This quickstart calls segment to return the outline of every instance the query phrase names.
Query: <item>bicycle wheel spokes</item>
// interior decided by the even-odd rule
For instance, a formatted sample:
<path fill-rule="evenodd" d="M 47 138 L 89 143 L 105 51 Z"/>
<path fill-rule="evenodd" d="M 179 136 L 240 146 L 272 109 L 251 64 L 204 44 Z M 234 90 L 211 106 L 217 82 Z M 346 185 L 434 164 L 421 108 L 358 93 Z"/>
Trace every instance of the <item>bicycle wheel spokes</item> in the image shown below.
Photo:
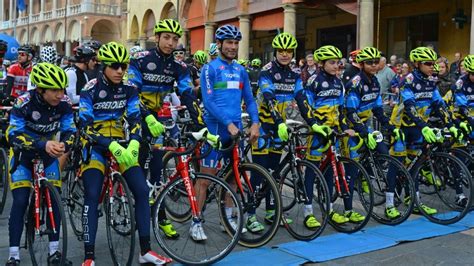
<path fill-rule="evenodd" d="M 50 254 L 49 245 L 49 241 L 58 241 L 58 249 L 62 254 L 62 258 L 59 265 L 64 265 L 67 257 L 67 235 L 66 218 L 62 204 L 61 198 L 56 188 L 48 182 L 44 182 L 44 186 L 41 190 L 39 211 L 40 223 L 39 230 L 35 229 L 34 196 L 33 194 L 28 211 L 27 230 L 27 238 L 28 248 L 33 265 L 48 265 L 48 255 Z M 48 207 L 45 195 L 47 191 L 50 196 L 54 219 L 54 227 L 48 211 Z"/>
<path fill-rule="evenodd" d="M 120 174 L 117 173 L 112 175 L 113 181 L 113 195 L 107 193 L 106 198 L 106 202 L 104 202 L 106 219 L 106 228 L 109 247 L 114 264 L 124 264 L 128 265 L 132 263 L 135 245 L 135 221 L 133 205 L 131 193 L 124 179 Z"/>
<path fill-rule="evenodd" d="M 315 238 L 322 233 L 328 221 L 329 198 L 329 194 L 326 183 L 320 171 L 311 163 L 302 159 L 293 170 L 294 174 L 288 166 L 282 172 L 282 178 L 289 179 L 293 184 L 292 186 L 298 188 L 292 190 L 293 194 L 287 193 L 292 196 L 293 207 L 285 211 L 282 218 L 286 228 L 293 237 L 300 240 L 310 240 Z M 304 182 L 311 181 L 314 177 L 313 187 L 313 191 L 307 191 Z M 290 190 L 287 185 L 288 181 L 283 180 L 280 187 L 281 191 Z M 311 212 L 304 209 L 311 204 Z M 308 202 L 310 200 L 309 193 L 312 193 L 312 201 Z M 315 218 L 309 218 L 311 213 Z"/>
<path fill-rule="evenodd" d="M 361 215 L 361 219 L 342 223 L 338 223 L 332 219 L 330 213 L 329 222 L 337 231 L 352 233 L 360 230 L 368 223 L 373 209 L 374 193 L 371 182 L 365 182 L 370 179 L 363 166 L 357 162 L 348 158 L 340 157 L 339 163 L 342 163 L 345 170 L 346 177 L 349 187 L 353 186 L 353 193 L 345 193 L 348 195 L 341 197 L 333 197 L 332 210 L 336 213 L 343 215 L 350 210 Z M 327 181 L 332 180 L 333 176 L 332 169 L 329 164 L 322 172 Z M 336 188 L 333 188 L 331 195 L 336 194 Z M 344 192 L 344 187 L 341 183 L 341 188 Z"/>
<path fill-rule="evenodd" d="M 237 195 L 242 203 L 243 211 L 246 218 L 245 225 L 247 231 L 240 236 L 239 244 L 248 247 L 259 247 L 269 242 L 277 231 L 279 226 L 282 212 L 281 199 L 278 186 L 273 178 L 263 167 L 253 163 L 242 163 L 239 168 L 240 176 L 240 180 L 244 189 L 243 193 L 237 187 Z M 261 185 L 253 189 L 249 188 L 245 176 L 252 180 L 261 179 Z M 236 187 L 234 172 L 232 171 L 224 178 L 232 187 Z M 261 225 L 258 231 L 247 220 L 255 218 Z"/>
<path fill-rule="evenodd" d="M 83 216 L 84 200 L 84 190 L 82 182 L 82 179 L 75 180 L 75 171 L 71 171 L 67 173 L 69 174 L 68 181 L 68 186 L 67 207 L 69 218 L 74 234 L 82 241 L 83 229 L 82 220 Z"/>
<path fill-rule="evenodd" d="M 421 202 L 427 206 L 435 209 L 436 213 L 431 215 L 421 208 L 421 212 L 432 222 L 443 224 L 449 224 L 454 223 L 463 218 L 469 209 L 472 199 L 472 179 L 466 166 L 458 159 L 450 154 L 438 152 L 433 155 L 431 162 L 427 161 L 419 167 L 415 176 L 421 180 L 419 184 L 419 189 L 421 193 Z M 426 169 L 434 169 L 431 171 L 426 171 Z"/>
<path fill-rule="evenodd" d="M 374 219 L 381 223 L 393 225 L 400 224 L 408 218 L 412 211 L 414 203 L 411 199 L 415 199 L 415 192 L 414 183 L 410 175 L 399 161 L 394 158 L 387 155 L 378 154 L 374 158 L 375 162 L 374 169 L 370 166 L 368 172 L 371 177 L 372 186 L 374 191 L 374 206 L 372 216 Z M 397 217 L 389 217 L 386 213 L 386 207 L 389 205 L 394 207 L 399 211 L 400 215 Z M 389 185 L 393 182 L 394 187 L 390 190 Z M 386 203 L 386 199 L 393 202 L 388 204 Z M 390 194 L 386 195 L 388 193 L 393 193 L 393 198 L 392 200 Z M 389 178 L 394 181 L 389 182 Z M 374 172 L 377 174 L 372 175 Z"/>
<path fill-rule="evenodd" d="M 168 203 L 167 199 L 178 190 L 182 190 L 184 182 L 183 179 L 178 179 L 167 185 L 158 198 L 153 221 L 153 228 L 154 234 L 160 246 L 169 256 L 178 261 L 185 264 L 211 264 L 223 258 L 234 248 L 239 238 L 243 220 L 242 209 L 240 203 L 235 194 L 225 182 L 212 176 L 196 173 L 195 182 L 199 184 L 206 183 L 210 186 L 206 188 L 195 186 L 196 197 L 199 197 L 201 189 L 206 189 L 205 205 L 202 209 L 201 222 L 202 228 L 207 238 L 206 240 L 197 241 L 193 240 L 190 233 L 190 229 L 194 219 L 186 219 L 181 222 L 171 221 L 175 229 L 178 233 L 180 237 L 173 239 L 167 238 L 163 231 L 159 229 L 158 220 L 158 210 Z M 232 227 L 227 223 L 226 214 L 226 205 L 231 211 L 232 217 L 232 221 L 236 224 L 237 230 L 231 229 L 226 230 L 225 225 Z M 190 200 L 180 202 L 183 209 L 191 209 Z M 185 189 L 181 198 L 188 197 Z"/>

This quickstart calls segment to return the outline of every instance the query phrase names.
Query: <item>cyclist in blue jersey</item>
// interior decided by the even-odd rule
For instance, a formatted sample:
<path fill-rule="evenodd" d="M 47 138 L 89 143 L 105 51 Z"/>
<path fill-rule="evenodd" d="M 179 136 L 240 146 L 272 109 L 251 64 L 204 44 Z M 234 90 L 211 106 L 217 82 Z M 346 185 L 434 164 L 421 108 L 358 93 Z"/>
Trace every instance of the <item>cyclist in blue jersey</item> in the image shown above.
<path fill-rule="evenodd" d="M 462 120 L 459 124 L 462 129 L 467 133 L 470 134 L 469 138 L 474 139 L 474 133 L 471 131 L 474 127 L 474 55 L 469 55 L 464 58 L 464 67 L 468 74 L 460 78 L 456 83 L 454 94 L 454 114 L 458 120 Z"/>
<path fill-rule="evenodd" d="M 356 75 L 345 86 L 348 91 L 345 103 L 346 116 L 349 121 L 349 126 L 355 130 L 363 139 L 367 140 L 367 146 L 369 149 L 376 150 L 381 154 L 389 154 L 389 150 L 387 146 L 384 142 L 377 143 L 373 134 L 373 129 L 370 123 L 373 116 L 390 132 L 393 132 L 396 140 L 404 137 L 402 131 L 389 123 L 389 118 L 384 115 L 380 85 L 375 75 L 377 71 L 381 55 L 380 51 L 376 48 L 372 47 L 365 47 L 356 55 L 356 62 L 361 66 L 361 71 Z M 396 180 L 396 173 L 392 171 L 387 174 L 388 184 L 388 189 L 385 193 L 386 199 L 386 206 L 385 215 L 390 219 L 395 219 L 401 216 L 394 204 L 394 195 Z M 360 159 L 357 150 L 355 149 L 359 142 L 358 137 L 353 137 L 348 140 L 350 158 L 358 161 Z M 356 223 L 365 219 L 354 213 L 347 218 Z M 368 191 L 367 180 L 362 180 L 363 189 Z"/>
<path fill-rule="evenodd" d="M 415 70 L 406 76 L 405 80 L 400 85 L 400 104 L 403 104 L 403 108 L 398 108 L 398 113 L 392 114 L 393 124 L 401 128 L 405 136 L 405 140 L 399 138 L 390 149 L 390 155 L 397 157 L 400 161 L 404 162 L 405 157 L 410 157 L 416 155 L 424 141 L 431 143 L 436 142 L 436 137 L 433 129 L 428 126 L 427 121 L 430 116 L 437 116 L 449 129 L 456 138 L 460 137 L 462 133 L 452 124 L 451 117 L 432 77 L 433 69 L 435 63 L 437 59 L 437 55 L 435 51 L 427 47 L 417 47 L 410 52 L 410 60 L 414 62 L 415 66 Z M 422 203 L 418 189 L 418 179 L 415 179 L 415 187 L 417 196 L 419 200 L 419 207 L 423 209 L 426 214 L 431 215 L 436 214 L 437 210 Z M 433 178 L 429 169 L 421 169 L 422 175 L 426 177 L 427 181 L 433 184 Z M 460 193 L 457 197 L 457 202 L 462 202 L 465 196 Z M 418 207 L 414 207 L 414 213 L 420 213 Z"/>
<path fill-rule="evenodd" d="M 39 63 L 33 67 L 30 77 L 32 84 L 37 88 L 24 94 L 16 99 L 10 117 L 10 124 L 7 132 L 8 142 L 12 145 L 17 144 L 33 147 L 43 160 L 45 174 L 50 182 L 57 187 L 61 188 L 61 183 L 58 158 L 69 151 L 74 139 L 75 128 L 71 103 L 69 99 L 65 94 L 65 89 L 67 85 L 67 76 L 61 68 L 48 63 Z M 10 240 L 9 259 L 5 265 L 19 265 L 20 261 L 19 247 L 24 224 L 25 212 L 29 203 L 29 196 L 32 185 L 32 161 L 35 157 L 35 153 L 22 152 L 22 155 L 18 158 L 11 156 L 10 167 L 14 165 L 16 160 L 20 160 L 17 169 L 10 175 L 10 186 L 13 198 L 9 221 L 9 236 Z M 59 265 L 61 258 L 61 252 L 59 248 L 59 231 L 50 236 L 48 265 Z M 60 223 L 58 206 L 53 204 L 55 222 Z M 61 132 L 59 141 L 54 140 L 57 132 Z"/>
<path fill-rule="evenodd" d="M 309 125 L 316 125 L 316 120 L 310 115 L 310 108 L 306 96 L 304 92 L 300 75 L 293 71 L 290 67 L 290 63 L 293 57 L 298 44 L 296 38 L 289 33 L 283 32 L 275 37 L 272 42 L 275 60 L 269 63 L 262 68 L 258 81 L 260 90 L 258 93 L 259 103 L 260 135 L 272 134 L 275 142 L 288 141 L 288 134 L 287 127 L 285 123 L 287 106 L 294 100 L 297 102 L 300 112 Z M 271 147 L 267 147 L 259 152 L 254 148 L 260 148 L 257 142 L 253 147 L 252 154 L 252 161 L 271 171 L 277 170 L 281 157 L 283 151 L 278 151 Z M 314 177 L 312 179 L 307 177 L 304 181 L 308 183 L 307 190 L 309 196 L 308 202 L 305 206 L 305 217 L 304 224 L 307 228 L 312 229 L 321 226 L 314 216 L 311 203 L 312 201 Z M 258 221 L 254 209 L 248 211 L 249 215 L 247 220 L 246 227 L 251 233 L 257 233 L 264 230 L 263 224 Z M 274 216 L 274 210 L 269 198 L 266 207 L 267 210 L 265 220 L 268 223 L 272 223 Z M 261 177 L 257 176 L 253 176 L 251 180 L 254 189 L 261 184 Z M 292 219 L 286 218 L 286 223 L 291 223 Z"/>
<path fill-rule="evenodd" d="M 161 145 L 164 139 L 160 136 L 164 132 L 165 128 L 158 120 L 157 112 L 161 110 L 165 96 L 174 91 L 174 83 L 177 82 L 178 93 L 181 97 L 181 103 L 185 105 L 192 118 L 197 129 L 202 129 L 204 125 L 198 103 L 195 95 L 192 90 L 193 86 L 189 70 L 186 64 L 175 60 L 173 56 L 173 52 L 177 47 L 179 38 L 184 34 L 181 26 L 178 22 L 172 19 L 165 19 L 158 22 L 155 26 L 154 30 L 157 47 L 135 55 L 135 58 L 131 60 L 130 67 L 128 73 L 128 81 L 138 88 L 141 105 L 141 110 L 143 121 L 143 139 L 158 138 L 155 144 Z M 151 151 L 153 157 L 150 166 L 150 183 L 154 185 L 159 185 L 162 173 L 162 158 L 165 151 L 157 150 Z M 168 238 L 176 238 L 179 236 L 170 221 L 166 218 L 166 214 L 163 207 L 158 214 L 159 225 Z M 143 166 L 145 160 L 150 152 L 147 147 L 149 145 L 143 145 L 140 154 L 140 161 Z M 150 195 L 150 203 L 154 204 L 153 200 L 156 195 Z"/>
<path fill-rule="evenodd" d="M 239 134 L 242 129 L 241 115 L 242 111 L 241 103 L 243 99 L 251 119 L 250 136 L 250 141 L 253 142 L 259 137 L 258 113 L 256 104 L 253 98 L 248 75 L 245 69 L 234 61 L 237 56 L 238 46 L 242 36 L 238 28 L 232 25 L 224 25 L 217 29 L 215 35 L 216 41 L 220 52 L 220 56 L 204 66 L 201 73 L 201 90 L 205 112 L 204 119 L 210 133 L 214 135 L 219 135 L 223 144 L 228 146 L 231 136 Z M 209 156 L 203 159 L 201 172 L 211 174 L 216 174 L 216 169 L 218 162 L 223 155 L 225 159 L 230 158 L 230 154 L 222 154 L 213 150 Z M 195 241 L 199 241 L 207 239 L 200 221 L 193 221 L 190 231 L 192 237 Z M 208 184 L 199 181 L 195 184 L 197 195 L 197 199 L 200 207 L 202 207 L 205 197 L 206 189 Z M 232 213 L 232 208 L 226 207 L 226 215 L 230 224 L 235 228 L 237 227 L 236 223 L 231 219 Z"/>
<path fill-rule="evenodd" d="M 121 44 L 110 42 L 100 47 L 98 56 L 102 63 L 103 68 L 97 79 L 91 80 L 81 92 L 79 116 L 81 129 L 85 130 L 94 140 L 91 151 L 89 163 L 82 165 L 82 177 L 84 185 L 84 217 L 83 221 L 85 257 L 83 265 L 87 266 L 94 265 L 95 251 L 95 243 L 98 221 L 98 204 L 103 183 L 106 160 L 105 154 L 110 151 L 116 159 L 135 200 L 135 215 L 139 236 L 140 250 L 139 263 L 150 263 L 156 265 L 166 264 L 172 260 L 152 252 L 150 245 L 150 210 L 148 202 L 148 188 L 144 174 L 138 163 L 138 154 L 141 137 L 141 117 L 138 94 L 135 88 L 122 82 L 123 77 L 126 72 L 129 61 L 129 55 L 125 47 Z M 125 132 L 123 126 L 125 118 L 129 124 L 130 141 L 128 147 L 124 147 L 116 141 L 125 137 Z"/>

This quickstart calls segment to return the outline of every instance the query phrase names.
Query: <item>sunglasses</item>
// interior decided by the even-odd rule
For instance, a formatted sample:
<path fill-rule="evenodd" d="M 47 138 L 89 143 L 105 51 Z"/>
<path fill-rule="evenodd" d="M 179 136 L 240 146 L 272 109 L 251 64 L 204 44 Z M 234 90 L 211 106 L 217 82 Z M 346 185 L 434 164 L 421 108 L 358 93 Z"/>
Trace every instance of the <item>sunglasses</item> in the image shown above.
<path fill-rule="evenodd" d="M 370 65 L 375 65 L 379 64 L 380 60 L 381 59 L 371 59 L 373 60 L 368 60 L 364 61 L 365 64 Z"/>
<path fill-rule="evenodd" d="M 128 68 L 128 64 L 124 63 L 113 63 L 109 65 L 108 66 L 115 70 L 118 70 L 120 67 L 122 70 L 126 70 Z"/>
<path fill-rule="evenodd" d="M 421 64 L 422 64 L 429 67 L 432 66 L 436 65 L 435 64 L 435 62 L 431 61 L 422 61 Z"/>
<path fill-rule="evenodd" d="M 19 52 L 18 55 L 21 56 L 27 56 L 27 53 L 23 52 Z"/>
<path fill-rule="evenodd" d="M 293 50 L 291 49 L 277 49 L 277 52 L 280 54 L 286 54 L 284 53 L 289 54 L 293 54 Z"/>
<path fill-rule="evenodd" d="M 177 51 L 173 52 L 173 55 L 176 55 L 174 56 L 179 55 L 184 55 L 184 51 Z"/>

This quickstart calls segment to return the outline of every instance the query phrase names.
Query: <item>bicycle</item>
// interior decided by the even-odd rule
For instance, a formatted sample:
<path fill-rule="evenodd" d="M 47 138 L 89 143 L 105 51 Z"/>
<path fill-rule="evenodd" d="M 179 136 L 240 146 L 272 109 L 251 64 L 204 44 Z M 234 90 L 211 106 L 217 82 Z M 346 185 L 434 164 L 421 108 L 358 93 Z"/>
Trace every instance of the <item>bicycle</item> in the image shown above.
<path fill-rule="evenodd" d="M 165 183 L 160 186 L 152 218 L 153 232 L 161 248 L 171 257 L 177 261 L 186 264 L 198 265 L 211 264 L 220 260 L 230 253 L 237 243 L 240 237 L 243 224 L 243 217 L 242 206 L 236 194 L 224 180 L 213 176 L 193 171 L 190 165 L 197 147 L 205 141 L 205 137 L 199 133 L 187 133 L 183 134 L 184 141 L 179 140 L 178 146 L 174 148 L 168 147 L 169 151 L 164 159 L 164 166 L 169 161 L 177 162 L 173 172 L 169 169 L 163 177 Z M 172 220 L 175 230 L 179 233 L 179 238 L 169 238 L 159 229 L 158 212 L 163 204 L 182 216 L 174 221 L 175 216 L 171 215 L 168 217 Z M 207 240 L 197 241 L 189 241 L 191 224 L 199 221 L 207 235 Z M 226 226 L 223 233 L 218 228 L 227 222 L 225 208 L 230 204 L 234 211 L 234 220 L 237 226 L 234 230 Z M 201 194 L 199 188 L 194 185 L 199 181 L 210 184 L 207 188 L 203 206 L 199 206 L 196 196 Z M 186 148 L 182 143 L 190 143 L 192 139 L 192 144 Z"/>
<path fill-rule="evenodd" d="M 3 147 L 3 145 L 0 149 L 0 214 L 2 214 L 5 206 L 9 189 L 8 188 L 8 179 L 9 163 L 7 151 L 8 147 L 7 146 Z M 5 133 L 3 130 L 4 125 L 8 125 L 8 119 L 4 117 L 0 117 L 0 140 L 3 140 L 5 137 Z M 0 110 L 10 110 L 12 107 L 0 107 Z"/>
<path fill-rule="evenodd" d="M 396 225 L 402 223 L 409 217 L 412 212 L 414 205 L 414 201 L 410 201 L 405 205 L 404 198 L 415 198 L 416 195 L 414 182 L 411 176 L 402 163 L 395 158 L 387 154 L 381 154 L 368 148 L 365 144 L 359 150 L 361 160 L 360 162 L 365 168 L 370 178 L 366 181 L 371 183 L 374 193 L 374 207 L 372 213 L 372 217 L 381 224 Z M 395 206 L 400 213 L 399 216 L 393 219 L 387 217 L 385 214 L 386 192 L 388 191 L 389 182 L 388 178 L 390 175 L 395 177 L 395 187 L 393 199 L 394 208 Z M 375 131 L 372 133 L 378 138 L 375 140 L 379 143 L 383 141 L 383 136 L 381 132 Z"/>
<path fill-rule="evenodd" d="M 274 171 L 277 182 L 278 180 L 281 195 L 284 214 L 282 218 L 283 224 L 290 234 L 296 239 L 308 241 L 316 238 L 323 232 L 328 222 L 328 215 L 327 210 L 330 210 L 329 197 L 329 190 L 322 174 L 318 168 L 311 162 L 303 157 L 306 151 L 306 146 L 302 145 L 301 139 L 308 135 L 302 122 L 287 119 L 286 124 L 290 126 L 297 126 L 293 129 L 289 129 L 289 137 L 287 142 L 275 148 L 281 150 L 286 149 L 286 154 L 280 162 L 279 167 Z M 304 224 L 306 217 L 303 216 L 305 205 L 309 200 L 308 193 L 305 184 L 305 178 L 310 171 L 314 177 L 312 213 L 320 225 L 315 228 L 307 228 Z M 284 216 L 288 216 L 294 219 L 291 223 Z"/>
<path fill-rule="evenodd" d="M 451 147 L 454 141 L 451 137 L 451 134 L 441 130 L 435 129 L 438 141 L 431 144 L 424 142 L 415 157 L 410 163 L 407 169 L 412 175 L 412 177 L 417 179 L 419 183 L 419 190 L 423 197 L 423 202 L 437 210 L 437 213 L 429 215 L 423 208 L 419 208 L 422 215 L 432 222 L 445 225 L 454 223 L 462 219 L 467 213 L 472 202 L 473 189 L 472 184 L 472 178 L 468 169 L 461 160 L 445 151 Z M 459 204 L 459 195 L 463 195 L 465 199 L 465 204 Z"/>
<path fill-rule="evenodd" d="M 325 156 L 320 164 L 320 169 L 327 182 L 333 182 L 335 189 L 330 193 L 331 197 L 332 212 L 329 214 L 330 218 L 329 223 L 335 229 L 340 232 L 353 233 L 362 229 L 368 222 L 372 214 L 374 203 L 374 190 L 371 183 L 367 181 L 367 188 L 364 190 L 362 182 L 370 179 L 368 174 L 364 167 L 358 162 L 346 157 L 341 156 L 336 146 L 337 140 L 348 136 L 346 133 L 340 133 L 332 131 L 326 139 L 327 142 L 323 141 L 319 147 L 311 147 L 311 149 L 318 149 L 325 146 L 329 143 L 329 147 L 325 153 Z M 352 210 L 362 215 L 364 219 L 357 222 L 353 222 L 337 223 L 331 219 L 334 213 L 344 213 L 347 205 L 352 205 Z M 353 190 L 349 189 L 353 179 Z M 315 135 L 312 131 L 310 134 Z M 348 201 L 352 198 L 352 202 Z"/>
<path fill-rule="evenodd" d="M 240 147 L 243 136 L 242 133 L 231 137 L 231 143 L 228 147 L 220 149 L 221 152 L 231 152 L 231 160 L 224 163 L 217 173 L 216 176 L 226 181 L 234 187 L 241 203 L 242 203 L 243 213 L 249 216 L 249 211 L 254 212 L 258 221 L 263 221 L 267 215 L 266 205 L 271 206 L 274 212 L 272 220 L 266 219 L 267 225 L 264 230 L 257 233 L 246 232 L 240 236 L 239 244 L 243 246 L 253 248 L 262 246 L 269 242 L 276 233 L 279 225 L 282 213 L 282 206 L 279 188 L 275 181 L 268 171 L 261 166 L 243 159 Z M 255 178 L 255 176 L 259 176 L 262 181 L 260 186 L 253 188 L 251 182 L 251 178 Z M 226 219 L 223 226 L 228 230 L 233 230 Z M 248 150 L 243 152 L 248 155 Z"/>
<path fill-rule="evenodd" d="M 103 186 L 100 194 L 99 203 L 103 205 L 106 222 L 106 228 L 109 250 L 114 264 L 118 265 L 124 262 L 127 265 L 131 265 L 134 257 L 135 241 L 135 232 L 136 226 L 135 219 L 134 204 L 131 192 L 124 178 L 120 173 L 118 164 L 111 152 L 107 151 L 106 156 L 106 161 Z M 84 162 L 86 164 L 90 161 L 92 147 L 95 142 L 84 130 L 81 134 L 88 142 L 85 148 L 87 152 Z M 127 141 L 119 140 L 119 144 L 127 143 Z M 118 246 L 123 243 L 123 247 Z"/>
<path fill-rule="evenodd" d="M 26 237 L 24 247 L 28 249 L 33 265 L 44 265 L 48 263 L 49 246 L 50 238 L 53 234 L 58 234 L 58 247 L 62 254 L 59 265 L 65 265 L 67 261 L 67 227 L 66 218 L 62 204 L 60 193 L 56 187 L 47 179 L 44 168 L 43 161 L 37 150 L 30 146 L 18 144 L 13 144 L 14 161 L 10 171 L 11 174 L 15 172 L 19 165 L 23 152 L 34 152 L 35 154 L 33 161 L 32 172 L 33 183 L 32 188 L 33 193 L 30 193 L 29 203 L 26 214 L 25 226 L 26 230 Z"/>

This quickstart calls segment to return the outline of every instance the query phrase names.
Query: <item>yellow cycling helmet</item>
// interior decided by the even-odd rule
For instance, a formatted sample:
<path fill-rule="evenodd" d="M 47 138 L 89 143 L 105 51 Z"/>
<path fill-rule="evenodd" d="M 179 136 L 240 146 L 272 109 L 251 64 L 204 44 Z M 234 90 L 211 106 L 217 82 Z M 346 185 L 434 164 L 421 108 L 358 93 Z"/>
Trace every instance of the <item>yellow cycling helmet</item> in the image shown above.
<path fill-rule="evenodd" d="M 474 54 L 471 54 L 466 56 L 463 61 L 464 63 L 464 68 L 467 72 L 472 73 L 474 73 Z"/>
<path fill-rule="evenodd" d="M 411 61 L 413 62 L 430 61 L 435 61 L 439 58 L 438 57 L 436 53 L 433 49 L 426 47 L 417 47 L 411 51 L 409 56 Z"/>
<path fill-rule="evenodd" d="M 130 61 L 129 53 L 128 52 L 124 45 L 114 42 L 110 42 L 101 46 L 98 52 L 98 58 L 103 64 L 108 65 L 115 63 L 123 63 L 128 64 Z"/>
<path fill-rule="evenodd" d="M 49 89 L 62 90 L 66 88 L 68 83 L 67 76 L 63 69 L 53 64 L 49 63 L 38 63 L 32 68 L 32 72 L 30 74 L 30 78 L 31 82 L 39 88 L 45 89 Z"/>
<path fill-rule="evenodd" d="M 193 56 L 193 59 L 197 61 L 198 63 L 202 64 L 206 64 L 207 62 L 207 56 L 206 52 L 202 51 L 203 50 L 198 50 L 198 52 L 197 50 Z"/>
<path fill-rule="evenodd" d="M 314 52 L 314 58 L 316 58 L 318 62 L 319 61 L 324 61 L 332 59 L 341 59 L 342 57 L 342 52 L 336 47 L 331 45 L 327 45 L 321 47 Z"/>
<path fill-rule="evenodd" d="M 436 63 L 435 65 L 434 63 L 433 70 L 434 73 L 439 73 L 440 69 L 440 67 L 438 63 Z"/>
<path fill-rule="evenodd" d="M 155 34 L 165 32 L 173 33 L 179 36 L 180 37 L 182 36 L 183 32 L 181 25 L 176 20 L 172 19 L 163 19 L 165 20 L 161 20 L 155 25 L 154 30 L 154 32 Z"/>
<path fill-rule="evenodd" d="M 291 34 L 289 33 L 284 32 L 282 33 L 281 33 L 276 36 L 275 37 L 272 42 L 272 47 L 275 49 L 296 49 L 298 45 L 296 38 Z"/>
<path fill-rule="evenodd" d="M 364 47 L 356 56 L 356 62 L 359 63 L 360 63 L 367 60 L 378 59 L 381 57 L 381 53 L 380 52 L 377 48 L 373 47 Z"/>

